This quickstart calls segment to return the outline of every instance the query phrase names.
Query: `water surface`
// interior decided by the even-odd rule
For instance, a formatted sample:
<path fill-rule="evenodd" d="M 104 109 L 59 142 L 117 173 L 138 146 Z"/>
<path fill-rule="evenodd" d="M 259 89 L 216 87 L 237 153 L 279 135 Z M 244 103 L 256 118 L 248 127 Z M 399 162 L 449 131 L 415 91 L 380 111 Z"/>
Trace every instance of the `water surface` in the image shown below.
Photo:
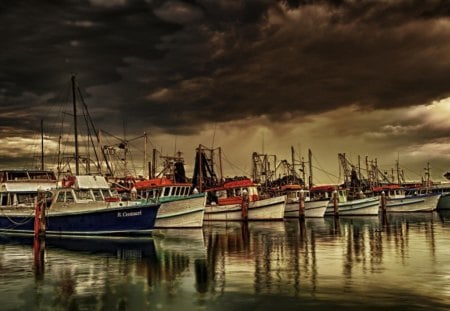
<path fill-rule="evenodd" d="M 450 213 L 417 213 L 411 214 L 393 214 L 386 217 L 349 217 L 316 219 L 242 223 L 238 222 L 208 222 L 203 229 L 157 230 L 153 238 L 131 239 L 45 239 L 40 248 L 34 248 L 32 238 L 0 236 L 0 310 L 277 310 L 322 309 L 355 310 L 450 310 Z"/>

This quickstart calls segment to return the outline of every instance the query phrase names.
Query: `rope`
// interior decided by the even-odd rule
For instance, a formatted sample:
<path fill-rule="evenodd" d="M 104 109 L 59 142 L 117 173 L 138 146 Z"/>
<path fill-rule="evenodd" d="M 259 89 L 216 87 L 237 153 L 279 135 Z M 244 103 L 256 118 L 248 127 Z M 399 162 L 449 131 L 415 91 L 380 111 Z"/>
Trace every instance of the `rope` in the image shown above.
<path fill-rule="evenodd" d="M 247 175 L 247 172 L 236 165 L 234 164 L 229 160 L 228 159 L 225 153 L 222 150 L 222 154 L 223 156 L 225 161 L 234 168 L 241 171 L 244 175 Z"/>
<path fill-rule="evenodd" d="M 34 211 L 28 216 L 27 217 L 29 218 L 24 220 L 26 221 L 22 222 L 18 222 L 14 221 L 11 217 L 5 214 L 3 208 L 0 208 L 1 211 L 2 209 L 2 216 L 6 217 L 10 222 L 17 226 L 23 225 L 27 223 L 33 219 L 34 219 L 34 216 L 31 215 L 35 212 Z"/>

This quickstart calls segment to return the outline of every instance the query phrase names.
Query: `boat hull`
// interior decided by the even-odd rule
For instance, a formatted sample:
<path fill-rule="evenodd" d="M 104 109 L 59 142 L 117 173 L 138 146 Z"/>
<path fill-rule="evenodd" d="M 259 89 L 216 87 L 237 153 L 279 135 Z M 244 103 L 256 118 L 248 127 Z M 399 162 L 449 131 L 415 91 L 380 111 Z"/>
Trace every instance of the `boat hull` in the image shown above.
<path fill-rule="evenodd" d="M 378 197 L 370 197 L 366 198 L 358 199 L 345 202 L 338 202 L 338 211 L 339 215 L 346 216 L 361 216 L 378 215 L 380 205 L 380 201 Z M 327 216 L 334 215 L 334 206 L 332 201 L 329 201 L 327 209 L 325 215 Z"/>
<path fill-rule="evenodd" d="M 386 212 L 430 212 L 436 210 L 439 198 L 442 195 L 438 194 L 431 194 L 433 195 L 417 196 L 407 197 L 399 199 L 387 199 L 386 204 Z"/>
<path fill-rule="evenodd" d="M 443 193 L 440 197 L 437 204 L 437 210 L 450 210 L 450 193 Z"/>
<path fill-rule="evenodd" d="M 247 217 L 247 220 L 278 220 L 283 219 L 286 202 L 286 196 L 281 196 L 249 202 Z M 241 204 L 230 204 L 226 205 L 207 205 L 205 209 L 205 221 L 240 221 L 244 220 Z"/>
<path fill-rule="evenodd" d="M 304 216 L 307 218 L 315 218 L 324 217 L 324 215 L 328 205 L 328 200 L 319 200 L 315 201 L 305 201 L 305 205 Z M 286 203 L 285 214 L 284 212 L 284 217 L 289 218 L 299 218 L 299 202 L 292 202 L 290 203 Z"/>
<path fill-rule="evenodd" d="M 74 210 L 54 210 L 56 211 L 47 210 L 46 215 L 46 235 L 59 235 L 86 236 L 109 235 L 125 235 L 148 234 L 153 231 L 159 204 L 146 204 L 112 208 L 108 207 Z M 34 210 L 28 209 L 22 209 L 14 210 L 10 209 L 0 211 L 0 232 L 24 234 L 34 234 Z"/>
<path fill-rule="evenodd" d="M 155 228 L 201 228 L 203 224 L 205 209 L 205 204 L 206 196 L 203 194 L 191 195 L 193 196 L 179 198 L 161 202 L 161 206 L 158 212 L 156 221 Z"/>

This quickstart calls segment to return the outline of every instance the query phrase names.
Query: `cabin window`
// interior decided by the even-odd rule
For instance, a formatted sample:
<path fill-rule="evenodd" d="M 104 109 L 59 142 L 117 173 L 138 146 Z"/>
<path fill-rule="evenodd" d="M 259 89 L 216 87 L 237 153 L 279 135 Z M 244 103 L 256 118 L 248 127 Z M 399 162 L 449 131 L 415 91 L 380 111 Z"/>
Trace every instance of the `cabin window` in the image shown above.
<path fill-rule="evenodd" d="M 96 201 L 102 201 L 103 199 L 100 189 L 93 189 L 93 194 Z"/>
<path fill-rule="evenodd" d="M 104 198 L 110 198 L 111 196 L 111 192 L 107 189 L 101 189 L 101 191 L 103 195 Z"/>
<path fill-rule="evenodd" d="M 292 199 L 297 198 L 297 193 L 295 192 L 288 192 L 287 194 L 287 198 Z"/>
<path fill-rule="evenodd" d="M 8 201 L 8 199 L 7 195 L 3 194 L 1 194 L 1 204 L 2 206 L 6 206 Z"/>
<path fill-rule="evenodd" d="M 152 190 L 147 190 L 145 193 L 145 195 L 147 199 L 150 198 L 154 198 L 154 191 Z"/>
<path fill-rule="evenodd" d="M 166 197 L 170 195 L 171 188 L 169 187 L 164 187 L 163 197 L 164 196 Z"/>
<path fill-rule="evenodd" d="M 28 205 L 33 204 L 34 199 L 33 194 L 29 193 L 18 193 L 17 196 L 17 203 L 20 204 L 26 204 Z"/>
<path fill-rule="evenodd" d="M 90 192 L 90 190 L 86 190 L 82 189 L 84 190 L 77 190 L 75 191 L 76 195 L 77 198 L 81 200 L 93 200 L 92 196 Z"/>
<path fill-rule="evenodd" d="M 64 202 L 65 200 L 65 192 L 59 192 L 57 198 L 57 202 Z"/>
<path fill-rule="evenodd" d="M 66 192 L 66 202 L 74 202 L 74 197 L 72 193 L 73 192 Z"/>

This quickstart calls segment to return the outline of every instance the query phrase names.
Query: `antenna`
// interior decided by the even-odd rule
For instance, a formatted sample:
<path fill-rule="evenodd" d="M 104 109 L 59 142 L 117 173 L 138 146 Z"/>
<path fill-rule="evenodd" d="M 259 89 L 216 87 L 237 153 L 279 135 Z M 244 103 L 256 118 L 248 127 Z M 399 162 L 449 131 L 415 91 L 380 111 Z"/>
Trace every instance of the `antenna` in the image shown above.
<path fill-rule="evenodd" d="M 264 130 L 262 133 L 262 154 L 264 154 L 264 148 L 265 150 L 264 146 L 265 148 L 264 143 Z"/>
<path fill-rule="evenodd" d="M 216 132 L 217 123 L 215 123 L 214 128 L 212 140 L 211 149 L 214 149 L 215 136 Z"/>

